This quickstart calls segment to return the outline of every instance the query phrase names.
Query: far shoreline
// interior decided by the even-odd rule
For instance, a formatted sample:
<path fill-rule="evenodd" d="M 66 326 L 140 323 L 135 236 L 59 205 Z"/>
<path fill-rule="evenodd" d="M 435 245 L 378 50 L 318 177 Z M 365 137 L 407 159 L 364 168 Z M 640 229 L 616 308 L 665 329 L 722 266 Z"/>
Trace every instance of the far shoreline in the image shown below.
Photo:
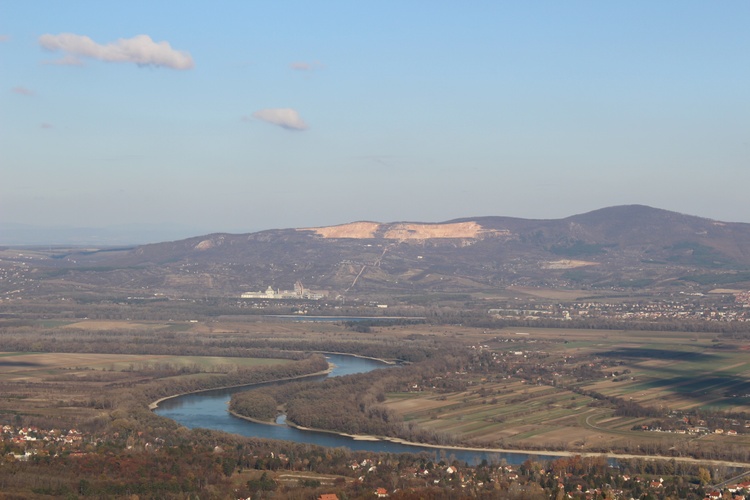
<path fill-rule="evenodd" d="M 330 363 L 329 364 L 329 368 L 325 370 L 308 374 L 265 381 L 246 384 L 238 384 L 198 390 L 175 394 L 163 397 L 154 401 L 148 405 L 148 410 L 153 411 L 158 408 L 159 404 L 167 400 L 189 395 L 202 393 L 205 392 L 215 391 L 238 388 L 241 387 L 251 387 L 266 384 L 287 381 L 296 380 L 330 374 L 336 366 Z"/>
<path fill-rule="evenodd" d="M 334 431 L 300 426 L 289 421 L 286 425 L 305 431 L 334 434 L 350 438 L 355 441 L 368 441 L 375 442 L 380 441 L 391 442 L 408 446 L 450 450 L 525 455 L 568 457 L 580 456 L 585 457 L 603 457 L 617 460 L 640 459 L 651 461 L 663 460 L 668 461 L 673 460 L 681 462 L 720 465 L 738 468 L 750 468 L 750 462 L 741 462 L 683 457 L 655 455 L 642 455 L 586 451 L 517 449 L 472 447 L 452 445 L 443 445 L 412 442 L 399 438 L 383 436 L 363 435 L 355 435 Z M 261 421 L 248 419 L 258 423 L 269 425 L 282 425 Z M 241 419 L 246 417 L 237 416 Z"/>
<path fill-rule="evenodd" d="M 325 370 L 309 374 L 246 384 L 241 384 L 231 385 L 207 389 L 203 389 L 170 395 L 158 399 L 147 406 L 149 410 L 154 411 L 161 402 L 178 397 L 210 391 L 231 389 L 241 387 L 252 387 L 257 385 L 296 380 L 323 375 L 328 375 L 335 369 L 336 365 L 328 361 L 329 368 Z M 389 366 L 394 366 L 407 362 L 400 360 L 389 360 L 356 354 L 328 351 L 308 351 L 325 355 L 328 354 L 343 356 L 348 356 L 380 362 Z M 263 424 L 268 422 L 259 422 Z"/>

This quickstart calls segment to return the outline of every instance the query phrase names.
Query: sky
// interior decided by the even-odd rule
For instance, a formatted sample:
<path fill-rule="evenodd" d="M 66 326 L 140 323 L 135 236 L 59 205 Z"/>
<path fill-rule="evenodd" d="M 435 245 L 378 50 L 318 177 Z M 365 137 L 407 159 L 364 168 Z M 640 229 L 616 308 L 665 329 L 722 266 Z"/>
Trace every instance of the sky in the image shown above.
<path fill-rule="evenodd" d="M 640 204 L 726 221 L 750 223 L 750 2 L 742 1 L 450 1 L 137 1 L 117 2 L 0 0 L 0 224 L 26 224 L 42 227 L 178 227 L 187 232 L 248 232 L 273 228 L 324 226 L 361 220 L 438 222 L 463 217 L 499 215 L 529 218 L 560 218 L 613 205 Z"/>

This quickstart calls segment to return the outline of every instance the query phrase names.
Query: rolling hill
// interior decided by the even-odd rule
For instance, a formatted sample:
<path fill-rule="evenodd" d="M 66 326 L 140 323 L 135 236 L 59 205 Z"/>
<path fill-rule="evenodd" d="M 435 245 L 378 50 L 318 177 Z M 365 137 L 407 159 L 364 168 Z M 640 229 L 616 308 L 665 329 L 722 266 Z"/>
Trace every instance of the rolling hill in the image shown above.
<path fill-rule="evenodd" d="M 112 290 L 143 290 L 187 296 L 212 295 L 236 296 L 243 292 L 262 290 L 269 286 L 288 290 L 298 279 L 307 287 L 335 294 L 432 293 L 478 292 L 517 286 L 606 289 L 619 288 L 676 289 L 725 285 L 750 287 L 750 224 L 722 222 L 639 205 L 610 207 L 561 219 L 539 220 L 502 217 L 465 218 L 439 223 L 396 222 L 382 223 L 365 221 L 329 227 L 269 230 L 250 234 L 212 234 L 181 240 L 106 251 L 96 249 L 61 251 L 35 268 L 35 279 L 48 282 L 63 278 L 67 284 L 75 283 L 85 288 L 108 287 Z"/>

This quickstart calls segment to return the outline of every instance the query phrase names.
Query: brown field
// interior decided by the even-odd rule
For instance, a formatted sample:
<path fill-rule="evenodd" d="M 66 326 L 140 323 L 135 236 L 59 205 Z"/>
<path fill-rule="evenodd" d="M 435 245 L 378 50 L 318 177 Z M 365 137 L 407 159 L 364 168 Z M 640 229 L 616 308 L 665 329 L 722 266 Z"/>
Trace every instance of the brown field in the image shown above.
<path fill-rule="evenodd" d="M 32 353 L 0 352 L 0 415 L 7 414 L 29 415 L 37 421 L 63 420 L 69 422 L 80 422 L 106 414 L 106 406 L 101 408 L 101 403 L 113 395 L 113 391 L 136 384 L 147 383 L 162 377 L 180 377 L 186 380 L 217 376 L 239 368 L 287 363 L 285 359 L 200 356 L 149 355 L 73 353 Z"/>
<path fill-rule="evenodd" d="M 583 388 L 611 396 L 634 400 L 646 406 L 664 407 L 674 410 L 703 409 L 750 413 L 750 397 L 733 397 L 732 393 L 750 394 L 750 363 L 745 350 L 747 342 L 729 341 L 718 347 L 714 335 L 679 332 L 640 332 L 519 328 L 507 328 L 501 332 L 491 331 L 493 337 L 512 339 L 512 343 L 490 344 L 490 348 L 508 351 L 545 351 L 552 357 L 573 356 L 596 363 L 603 376 L 593 381 L 578 384 Z M 465 392 L 446 394 L 429 391 L 388 395 L 387 405 L 407 421 L 472 442 L 485 444 L 542 447 L 566 446 L 605 449 L 628 443 L 658 443 L 697 439 L 693 436 L 632 430 L 651 421 L 643 418 L 616 417 L 612 409 L 586 406 L 591 400 L 578 394 L 575 401 L 569 401 L 572 392 L 548 386 L 530 386 L 515 379 L 496 384 L 476 380 Z M 739 446 L 750 445 L 750 434 L 731 436 L 711 434 L 697 438 L 706 442 L 715 441 Z M 478 338 L 477 333 L 455 331 L 455 335 L 481 344 L 489 340 Z M 614 382 L 611 372 L 630 370 L 626 380 Z M 486 397 L 476 396 L 480 387 L 486 392 Z M 501 389 L 509 394 L 494 395 Z"/>
<path fill-rule="evenodd" d="M 146 322 L 123 320 L 85 320 L 67 324 L 63 328 L 84 330 L 89 331 L 105 331 L 109 330 L 124 331 L 133 331 L 156 330 L 169 327 L 169 324 L 162 322 Z"/>
<path fill-rule="evenodd" d="M 206 369 L 234 366 L 246 367 L 284 363 L 288 361 L 277 359 L 205 357 L 197 356 L 147 355 L 69 353 L 0 353 L 0 381 L 30 381 L 39 382 L 57 375 L 79 376 L 84 377 L 94 371 L 120 372 L 147 369 L 157 365 L 161 366 L 168 365 L 175 367 L 191 366 Z"/>
<path fill-rule="evenodd" d="M 58 353 L 0 353 L 0 380 L 7 381 L 17 381 L 21 380 L 40 381 L 59 372 L 70 370 L 76 368 L 75 372 L 96 369 L 106 369 L 117 363 L 132 363 L 164 358 L 163 356 L 114 355 L 108 354 L 80 354 Z"/>
<path fill-rule="evenodd" d="M 544 386 L 530 386 L 519 381 L 504 381 L 497 383 L 482 382 L 464 392 L 449 394 L 422 394 L 414 398 L 404 394 L 392 395 L 387 401 L 387 406 L 404 417 L 405 421 L 416 421 L 422 426 L 441 433 L 456 435 L 475 443 L 496 444 L 500 441 L 506 444 L 519 442 L 538 441 L 556 445 L 562 442 L 558 434 L 561 427 L 574 424 L 582 406 L 591 399 L 567 391 Z M 487 395 L 481 397 L 478 390 Z M 587 430 L 580 429 L 585 434 Z"/>
<path fill-rule="evenodd" d="M 567 301 L 579 299 L 581 297 L 591 296 L 593 293 L 589 290 L 564 290 L 513 286 L 506 289 L 509 291 L 541 298 L 555 300 L 562 300 Z"/>

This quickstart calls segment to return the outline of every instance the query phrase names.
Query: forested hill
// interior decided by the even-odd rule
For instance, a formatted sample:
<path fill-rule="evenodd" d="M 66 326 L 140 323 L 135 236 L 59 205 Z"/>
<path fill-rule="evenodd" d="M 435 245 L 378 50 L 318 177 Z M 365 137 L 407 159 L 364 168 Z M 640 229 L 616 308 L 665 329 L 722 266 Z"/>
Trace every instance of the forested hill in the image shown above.
<path fill-rule="evenodd" d="M 516 285 L 533 286 L 612 288 L 632 287 L 681 289 L 725 285 L 750 288 L 750 224 L 724 222 L 638 205 L 606 208 L 561 219 L 539 220 L 502 217 L 465 218 L 439 223 L 381 223 L 364 221 L 329 227 L 270 230 L 248 234 L 213 234 L 177 241 L 146 245 L 123 251 L 75 253 L 57 256 L 55 267 L 69 268 L 68 277 L 80 283 L 120 284 L 162 292 L 189 295 L 217 294 L 238 295 L 243 292 L 264 290 L 269 285 L 277 289 L 291 289 L 294 283 L 301 280 L 306 287 L 335 294 L 380 293 L 474 292 Z"/>

